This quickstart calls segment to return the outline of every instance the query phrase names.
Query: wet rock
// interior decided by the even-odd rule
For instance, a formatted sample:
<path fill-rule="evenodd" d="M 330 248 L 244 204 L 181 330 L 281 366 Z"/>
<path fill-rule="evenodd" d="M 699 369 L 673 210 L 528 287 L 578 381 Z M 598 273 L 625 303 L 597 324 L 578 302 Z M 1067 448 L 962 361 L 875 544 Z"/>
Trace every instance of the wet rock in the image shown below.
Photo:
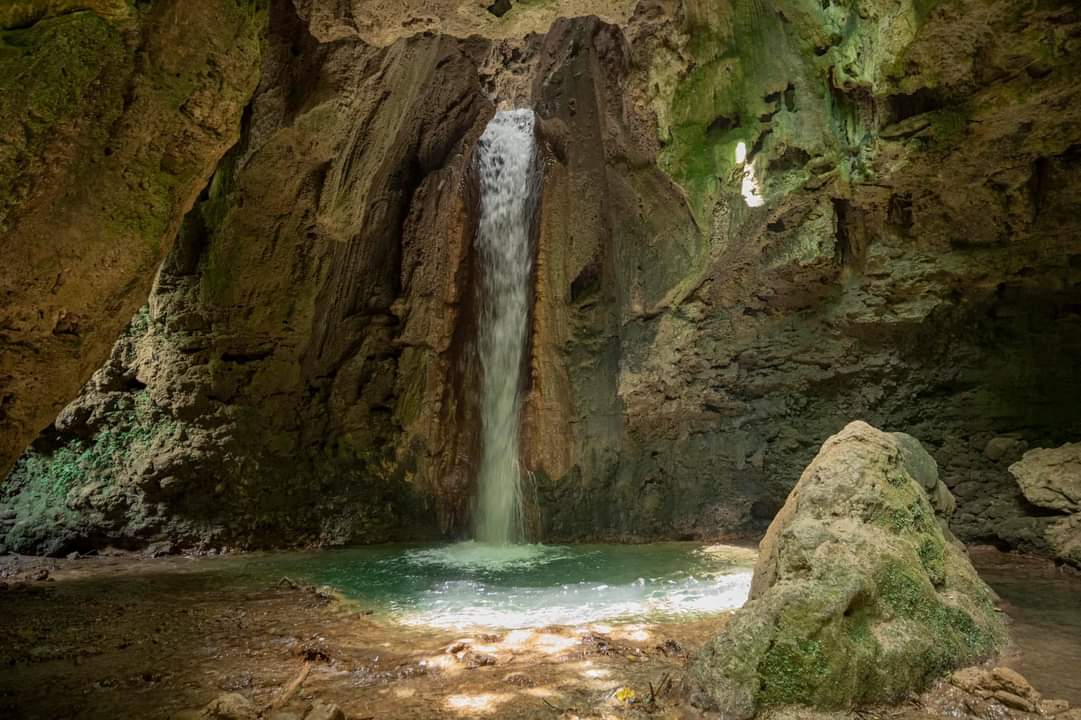
<path fill-rule="evenodd" d="M 346 716 L 340 707 L 335 704 L 325 702 L 321 700 L 316 700 L 311 708 L 304 716 L 304 720 L 345 720 Z"/>
<path fill-rule="evenodd" d="M 803 474 L 762 542 L 749 602 L 734 614 L 728 628 L 693 660 L 690 672 L 723 714 L 733 718 L 750 718 L 760 707 L 793 704 L 830 708 L 892 702 L 924 686 L 947 669 L 966 666 L 994 653 L 1005 640 L 1005 627 L 991 591 L 979 578 L 962 548 L 938 523 L 925 487 L 931 484 L 928 469 L 932 466 L 917 443 L 882 432 L 862 422 L 854 422 L 828 440 Z"/>
<path fill-rule="evenodd" d="M 1060 699 L 1043 699 L 1038 704 L 1038 709 L 1041 714 L 1048 716 L 1054 716 L 1067 711 L 1070 707 L 1068 701 Z"/>
<path fill-rule="evenodd" d="M 1035 712 L 1036 708 L 1035 704 L 1028 700 L 1006 690 L 997 690 L 992 693 L 992 698 L 1003 704 L 1010 708 L 1027 712 Z"/>
<path fill-rule="evenodd" d="M 1029 501 L 1037 506 L 1066 513 L 1081 513 L 1081 443 L 1071 443 L 1052 449 L 1036 449 L 1026 452 L 1021 460 L 1010 466 L 1009 470 Z"/>
<path fill-rule="evenodd" d="M 200 711 L 197 717 L 206 720 L 256 720 L 258 713 L 257 709 L 251 700 L 238 693 L 229 693 L 221 696 L 212 701 Z"/>
<path fill-rule="evenodd" d="M 1009 668 L 1003 667 L 997 667 L 992 670 L 992 679 L 1002 690 L 1029 700 L 1036 701 L 1040 699 L 1039 694 L 1024 677 L 1017 672 Z"/>

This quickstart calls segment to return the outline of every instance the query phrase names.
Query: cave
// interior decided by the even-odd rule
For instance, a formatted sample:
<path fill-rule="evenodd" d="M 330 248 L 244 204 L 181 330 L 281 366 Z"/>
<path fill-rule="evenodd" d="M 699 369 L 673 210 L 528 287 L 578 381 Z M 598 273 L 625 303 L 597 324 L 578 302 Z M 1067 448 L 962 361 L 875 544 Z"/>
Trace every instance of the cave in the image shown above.
<path fill-rule="evenodd" d="M 1078 720 L 1081 708 L 1081 290 L 1081 11 L 1069 0 L 712 0 L 568 0 L 377 2 L 366 0 L 20 0 L 0 9 L 0 478 L 0 716 L 17 718 L 178 717 L 227 719 L 785 717 L 798 715 Z"/>

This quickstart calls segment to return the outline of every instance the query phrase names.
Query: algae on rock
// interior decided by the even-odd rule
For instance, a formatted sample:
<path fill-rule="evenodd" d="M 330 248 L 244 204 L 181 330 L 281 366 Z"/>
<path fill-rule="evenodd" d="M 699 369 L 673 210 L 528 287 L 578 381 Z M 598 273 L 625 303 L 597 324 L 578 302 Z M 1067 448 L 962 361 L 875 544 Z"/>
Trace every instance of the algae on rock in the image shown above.
<path fill-rule="evenodd" d="M 723 634 L 714 640 L 693 663 L 692 674 L 727 717 L 749 718 L 761 707 L 792 704 L 829 708 L 893 702 L 949 670 L 974 663 L 994 653 L 1006 640 L 1005 626 L 991 590 L 978 578 L 962 547 L 938 521 L 925 488 L 935 463 L 910 436 L 886 434 L 862 422 L 854 422 L 825 442 L 818 456 L 807 468 L 763 540 L 748 604 L 737 612 Z"/>

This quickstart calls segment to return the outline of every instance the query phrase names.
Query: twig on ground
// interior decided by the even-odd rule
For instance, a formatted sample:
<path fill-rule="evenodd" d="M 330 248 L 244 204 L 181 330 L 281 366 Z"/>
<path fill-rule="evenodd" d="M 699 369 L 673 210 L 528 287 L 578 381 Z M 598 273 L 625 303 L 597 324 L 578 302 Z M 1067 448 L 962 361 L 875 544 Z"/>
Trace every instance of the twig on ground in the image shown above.
<path fill-rule="evenodd" d="M 311 662 L 305 662 L 300 672 L 297 676 L 283 691 L 276 700 L 272 702 L 269 709 L 274 710 L 279 709 L 288 703 L 289 701 L 296 693 L 308 676 L 311 670 Z"/>

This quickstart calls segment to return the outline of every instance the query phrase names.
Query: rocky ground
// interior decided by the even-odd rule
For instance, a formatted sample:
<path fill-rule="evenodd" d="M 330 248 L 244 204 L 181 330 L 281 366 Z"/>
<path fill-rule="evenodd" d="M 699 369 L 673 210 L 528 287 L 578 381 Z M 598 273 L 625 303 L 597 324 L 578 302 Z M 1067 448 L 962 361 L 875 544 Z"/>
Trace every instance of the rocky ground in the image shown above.
<path fill-rule="evenodd" d="M 234 583 L 221 570 L 221 562 L 243 562 L 243 555 L 224 560 L 180 558 L 143 559 L 127 554 L 71 560 L 5 559 L 0 570 L 0 662 L 0 712 L 8 718 L 218 718 L 222 720 L 380 718 L 702 718 L 690 703 L 684 686 L 687 657 L 727 624 L 727 617 L 676 625 L 541 629 L 530 633 L 457 633 L 403 628 L 386 623 L 328 592 L 274 581 Z M 1036 608 L 1005 605 L 1015 619 L 1012 629 L 1025 654 L 1008 656 L 1005 665 L 1026 672 L 1043 696 L 1007 670 L 967 670 L 894 707 L 869 708 L 856 714 L 774 711 L 777 717 L 925 719 L 929 718 L 1076 719 L 1081 693 L 1071 669 L 1081 646 L 1081 617 L 1048 633 L 1055 616 Z M 986 549 L 975 554 L 982 570 L 1030 587 L 1042 581 L 1049 595 L 1081 592 L 1081 580 L 1057 573 L 1046 562 L 1021 559 Z"/>

